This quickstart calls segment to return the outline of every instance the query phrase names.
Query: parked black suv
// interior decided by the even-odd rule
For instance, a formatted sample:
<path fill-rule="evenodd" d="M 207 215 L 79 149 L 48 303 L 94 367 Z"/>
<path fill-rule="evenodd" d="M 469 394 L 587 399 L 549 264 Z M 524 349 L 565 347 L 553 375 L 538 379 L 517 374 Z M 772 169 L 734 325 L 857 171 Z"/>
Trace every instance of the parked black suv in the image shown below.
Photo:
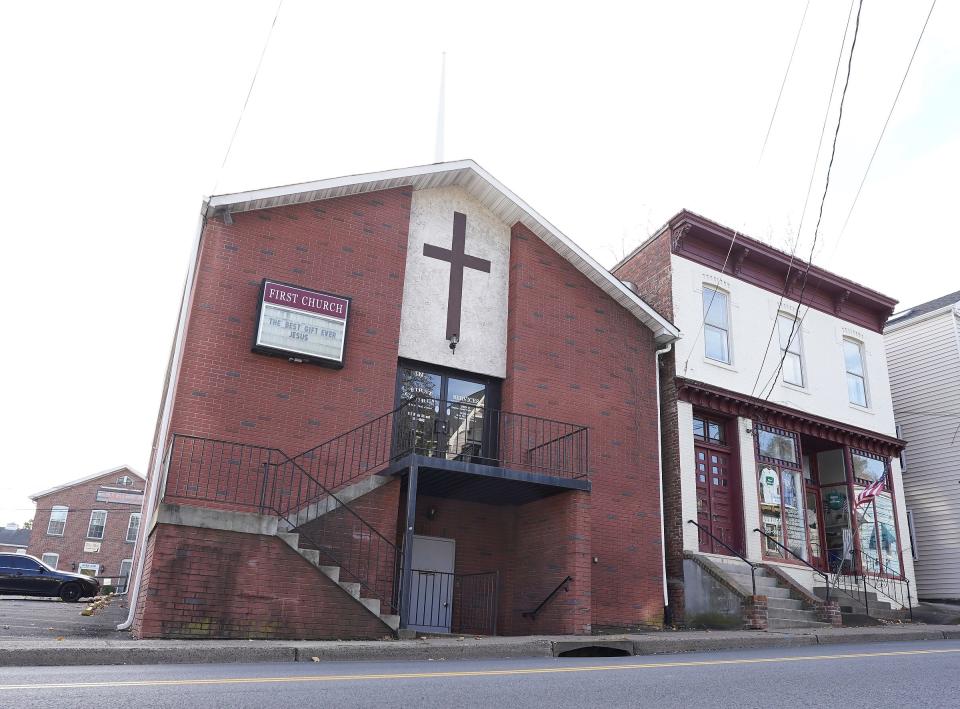
<path fill-rule="evenodd" d="M 100 590 L 100 584 L 96 579 L 80 574 L 54 570 L 35 557 L 20 554 L 0 553 L 0 595 L 55 596 L 59 596 L 63 601 L 74 602 L 81 598 L 96 596 Z"/>

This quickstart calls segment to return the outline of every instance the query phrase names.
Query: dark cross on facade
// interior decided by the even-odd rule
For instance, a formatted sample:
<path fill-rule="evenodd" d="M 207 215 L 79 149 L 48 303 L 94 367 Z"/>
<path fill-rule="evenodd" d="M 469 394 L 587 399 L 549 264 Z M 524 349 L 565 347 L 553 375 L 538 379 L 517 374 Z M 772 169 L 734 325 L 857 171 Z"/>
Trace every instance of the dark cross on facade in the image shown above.
<path fill-rule="evenodd" d="M 452 249 L 447 249 L 429 244 L 424 244 L 423 252 L 424 256 L 450 262 L 450 276 L 448 296 L 446 335 L 447 339 L 460 334 L 460 326 L 464 268 L 469 268 L 489 273 L 491 265 L 490 261 L 466 254 L 465 249 L 466 215 L 458 212 L 454 212 L 453 236 Z"/>

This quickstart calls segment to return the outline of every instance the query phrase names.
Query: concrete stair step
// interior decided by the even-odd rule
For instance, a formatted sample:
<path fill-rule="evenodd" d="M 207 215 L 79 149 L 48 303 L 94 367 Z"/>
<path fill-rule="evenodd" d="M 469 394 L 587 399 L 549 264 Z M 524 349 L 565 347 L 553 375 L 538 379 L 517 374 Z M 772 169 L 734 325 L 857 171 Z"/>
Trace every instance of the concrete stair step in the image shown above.
<path fill-rule="evenodd" d="M 768 630 L 809 629 L 823 629 L 831 627 L 828 623 L 812 621 L 798 620 L 784 620 L 776 618 L 768 618 Z"/>
<path fill-rule="evenodd" d="M 800 600 L 793 598 L 768 598 L 768 608 L 771 610 L 777 609 L 792 610 L 800 610 L 805 609 L 804 603 Z"/>
<path fill-rule="evenodd" d="M 812 610 L 804 609 L 794 609 L 772 608 L 768 606 L 768 618 L 775 618 L 779 620 L 803 620 L 820 622 L 816 612 Z"/>
<path fill-rule="evenodd" d="M 340 567 L 338 566 L 326 566 L 322 565 L 318 567 L 322 573 L 329 577 L 332 581 L 337 582 L 339 581 Z"/>
<path fill-rule="evenodd" d="M 360 583 L 356 582 L 348 582 L 338 581 L 337 584 L 355 598 L 359 600 L 360 598 Z"/>
<path fill-rule="evenodd" d="M 400 616 L 392 614 L 380 614 L 381 620 L 393 630 L 395 631 L 399 630 L 400 620 Z"/>
<path fill-rule="evenodd" d="M 299 534 L 294 532 L 278 532 L 277 536 L 283 540 L 286 544 L 295 550 L 299 550 Z"/>
<path fill-rule="evenodd" d="M 316 566 L 319 566 L 320 556 L 319 551 L 311 549 L 298 548 L 297 550 L 299 554 Z"/>
<path fill-rule="evenodd" d="M 368 598 L 360 597 L 359 600 L 364 606 L 374 614 L 379 616 L 381 603 L 379 599 Z"/>

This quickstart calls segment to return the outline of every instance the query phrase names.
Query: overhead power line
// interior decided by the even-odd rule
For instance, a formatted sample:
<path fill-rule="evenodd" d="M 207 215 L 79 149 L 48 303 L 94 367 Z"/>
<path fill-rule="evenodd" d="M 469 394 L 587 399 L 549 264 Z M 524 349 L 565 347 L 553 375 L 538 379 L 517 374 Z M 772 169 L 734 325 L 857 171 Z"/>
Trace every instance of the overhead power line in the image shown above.
<path fill-rule="evenodd" d="M 824 189 L 819 209 L 817 223 L 814 230 L 809 256 L 804 271 L 796 308 L 787 342 L 792 342 L 796 329 L 801 322 L 799 315 L 817 241 L 826 199 L 829 191 L 830 180 L 834 163 L 840 130 L 842 123 L 843 111 L 852 71 L 852 62 L 858 37 L 863 0 L 859 0 L 851 45 L 848 57 L 846 76 L 840 100 L 837 122 L 833 138 L 830 159 L 827 166 Z M 766 401 L 771 396 L 789 350 L 785 348 L 774 372 L 768 389 L 763 397 Z M 784 284 L 784 295 L 789 287 L 789 279 Z"/>
<path fill-rule="evenodd" d="M 766 146 L 771 133 L 774 122 L 783 93 L 784 89 L 786 85 L 801 33 L 810 4 L 810 0 L 807 0 L 807 2 L 802 15 L 793 46 L 785 71 L 766 133 L 762 145 L 759 157 L 758 162 L 762 161 Z"/>
<path fill-rule="evenodd" d="M 248 104 L 268 47 L 282 7 L 284 0 L 279 0 L 275 14 L 265 41 L 253 76 L 251 81 L 242 107 L 239 115 L 217 176 L 213 190 L 211 190 L 211 195 L 216 193 L 221 178 Z"/>
<path fill-rule="evenodd" d="M 838 244 L 846 229 L 859 198 L 879 148 L 891 119 L 908 76 L 933 11 L 936 5 L 937 0 L 933 0 L 921 30 L 899 86 L 873 150 L 867 166 L 837 239 Z"/>
<path fill-rule="evenodd" d="M 784 288 L 780 295 L 776 310 L 778 315 L 783 304 L 801 235 L 816 174 L 836 87 L 838 77 L 850 24 L 852 19 L 855 0 L 851 0 L 847 18 L 835 66 L 835 70 L 830 87 L 830 91 L 815 155 L 811 170 L 796 237 L 792 247 L 784 282 Z M 751 396 L 755 396 L 774 334 L 779 324 L 775 316 L 751 392 Z M 762 390 L 767 388 L 765 383 Z"/>

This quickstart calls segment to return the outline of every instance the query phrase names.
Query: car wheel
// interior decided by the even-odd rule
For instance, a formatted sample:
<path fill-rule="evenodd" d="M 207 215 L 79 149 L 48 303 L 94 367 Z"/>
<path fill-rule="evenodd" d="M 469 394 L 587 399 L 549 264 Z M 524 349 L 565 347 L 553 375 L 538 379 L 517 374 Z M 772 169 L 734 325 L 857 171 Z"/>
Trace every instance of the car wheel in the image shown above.
<path fill-rule="evenodd" d="M 79 585 L 74 583 L 67 583 L 62 586 L 59 593 L 61 600 L 68 602 L 74 602 L 78 601 L 81 595 L 81 589 Z"/>

